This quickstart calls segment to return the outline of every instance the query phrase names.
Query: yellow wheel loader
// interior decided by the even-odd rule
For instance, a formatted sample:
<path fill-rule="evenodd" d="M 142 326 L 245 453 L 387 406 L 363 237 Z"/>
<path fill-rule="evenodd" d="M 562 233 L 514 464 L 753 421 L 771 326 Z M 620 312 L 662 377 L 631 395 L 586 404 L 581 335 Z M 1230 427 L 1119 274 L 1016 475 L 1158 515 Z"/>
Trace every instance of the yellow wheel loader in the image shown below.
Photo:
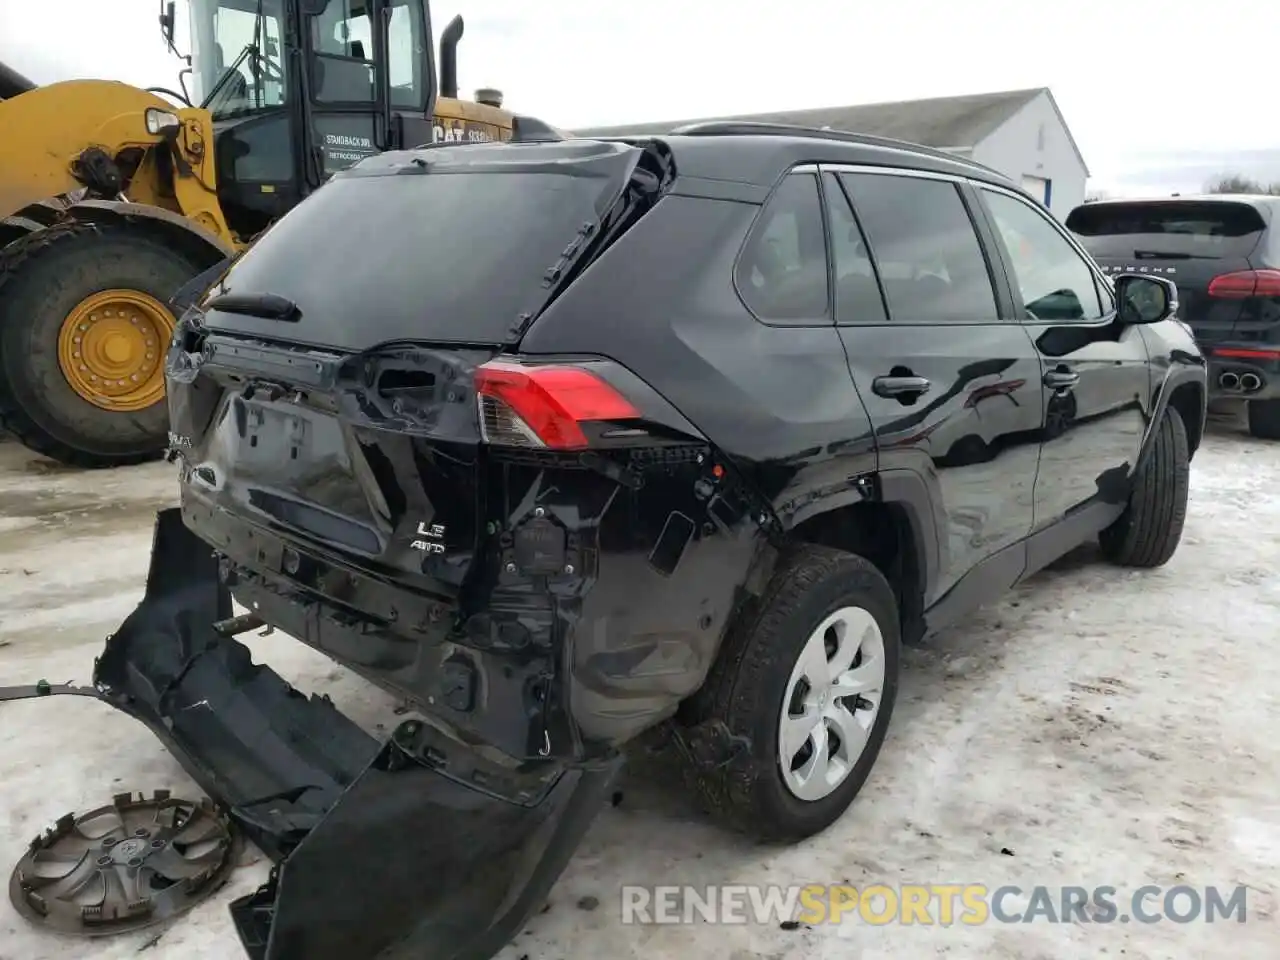
<path fill-rule="evenodd" d="M 457 16 L 441 34 L 438 82 L 428 0 L 189 0 L 190 48 L 180 94 L 160 87 L 143 90 L 113 81 L 77 80 L 39 87 L 0 64 L 0 423 L 28 447 L 64 463 L 87 467 L 118 466 L 154 458 L 165 450 L 168 434 L 163 363 L 175 322 L 174 291 L 217 268 L 333 174 L 372 154 L 442 140 L 510 139 L 522 120 L 503 110 L 498 91 L 479 91 L 475 102 L 457 99 L 456 50 L 463 23 Z M 159 16 L 165 41 L 174 52 L 175 4 L 167 3 Z M 352 271 L 370 251 L 351 250 Z M 342 243 L 342 237 L 323 237 L 317 243 Z M 543 126 L 528 118 L 527 130 Z"/>

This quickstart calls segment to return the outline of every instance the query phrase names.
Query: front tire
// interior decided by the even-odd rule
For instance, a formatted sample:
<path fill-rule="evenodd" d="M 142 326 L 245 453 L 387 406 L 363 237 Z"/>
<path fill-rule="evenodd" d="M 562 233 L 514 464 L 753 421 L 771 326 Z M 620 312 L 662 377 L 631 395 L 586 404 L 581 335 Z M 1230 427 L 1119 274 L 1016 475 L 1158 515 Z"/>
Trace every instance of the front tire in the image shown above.
<path fill-rule="evenodd" d="M 69 465 L 92 468 L 129 465 L 157 458 L 167 445 L 168 413 L 163 391 L 163 361 L 175 320 L 166 305 L 170 295 L 199 271 L 198 266 L 148 235 L 128 227 L 65 222 L 21 239 L 0 253 L 0 421 L 28 448 Z M 81 358 L 80 325 L 73 320 L 81 313 L 121 327 L 98 337 L 98 356 Z M 114 303 L 128 304 L 128 317 L 122 320 Z M 113 394 L 92 392 L 95 384 L 108 384 Z"/>
<path fill-rule="evenodd" d="M 693 784 L 715 814 L 732 827 L 761 840 L 795 842 L 821 832 L 843 814 L 866 781 L 883 743 L 896 697 L 900 657 L 900 625 L 893 590 L 880 571 L 863 558 L 824 546 L 801 545 L 783 559 L 764 596 L 745 609 L 731 630 L 704 685 L 692 704 L 695 721 L 722 720 L 732 735 L 750 742 L 749 752 L 739 761 L 714 770 L 691 768 Z"/>
<path fill-rule="evenodd" d="M 1117 521 L 1101 533 L 1100 542 L 1104 557 L 1120 565 L 1142 568 L 1155 568 L 1167 563 L 1178 547 L 1184 526 L 1189 495 L 1190 453 L 1185 427 L 1181 417 L 1172 406 L 1165 409 L 1154 439 L 1154 445 L 1137 478 L 1125 511 Z"/>
<path fill-rule="evenodd" d="M 1249 433 L 1256 438 L 1270 440 L 1280 440 L 1280 399 L 1250 401 L 1247 404 L 1247 414 Z"/>

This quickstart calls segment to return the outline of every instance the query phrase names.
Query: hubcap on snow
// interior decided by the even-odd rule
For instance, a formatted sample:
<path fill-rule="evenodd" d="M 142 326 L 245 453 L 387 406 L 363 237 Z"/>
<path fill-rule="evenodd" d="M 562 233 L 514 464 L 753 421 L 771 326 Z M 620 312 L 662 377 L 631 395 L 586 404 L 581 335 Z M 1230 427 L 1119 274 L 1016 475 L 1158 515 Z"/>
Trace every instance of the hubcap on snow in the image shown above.
<path fill-rule="evenodd" d="M 68 814 L 31 843 L 12 873 L 9 896 L 18 912 L 31 921 L 62 933 L 96 936 L 134 930 L 159 922 L 185 911 L 218 889 L 234 864 L 235 840 L 230 823 L 206 800 L 198 804 L 170 798 L 168 791 L 157 791 L 151 799 L 125 793 L 115 797 L 112 804 L 79 816 Z"/>
<path fill-rule="evenodd" d="M 829 795 L 846 779 L 865 747 L 880 706 L 885 678 L 884 640 L 875 618 L 865 609 L 850 606 L 839 609 L 827 617 L 810 635 L 793 669 L 787 685 L 779 727 L 779 760 L 784 781 L 791 793 L 803 801 L 817 801 Z"/>

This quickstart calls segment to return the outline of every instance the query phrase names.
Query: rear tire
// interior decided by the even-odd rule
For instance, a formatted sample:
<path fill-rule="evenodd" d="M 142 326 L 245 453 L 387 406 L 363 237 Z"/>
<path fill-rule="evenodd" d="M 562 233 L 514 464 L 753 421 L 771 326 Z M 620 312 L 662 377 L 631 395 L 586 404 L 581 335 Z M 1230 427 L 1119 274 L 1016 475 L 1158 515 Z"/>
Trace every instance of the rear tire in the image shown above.
<path fill-rule="evenodd" d="M 864 558 L 826 547 L 802 544 L 783 560 L 763 597 L 752 601 L 733 625 L 704 685 L 689 705 L 694 722 L 723 721 L 732 736 L 750 741 L 748 755 L 718 769 L 689 768 L 691 783 L 715 814 L 732 827 L 761 840 L 795 842 L 821 832 L 843 814 L 866 781 L 883 743 L 896 697 L 900 655 L 900 627 L 894 592 L 880 571 Z M 831 691 L 812 698 L 815 688 L 796 687 L 796 674 L 818 628 L 843 614 L 852 625 L 845 634 L 859 652 L 845 669 L 835 668 L 850 690 L 856 677 L 871 676 L 865 700 Z M 795 756 L 784 762 L 781 730 L 799 715 L 822 717 Z M 822 766 L 827 780 L 808 790 L 797 786 L 796 765 L 802 774 L 814 757 L 819 725 L 827 745 Z M 824 668 L 839 660 L 846 640 L 838 637 L 832 645 L 820 645 L 817 665 Z M 843 730 L 849 743 L 841 761 Z M 881 677 L 879 689 L 873 691 L 874 675 Z"/>
<path fill-rule="evenodd" d="M 1117 521 L 1101 533 L 1100 542 L 1104 556 L 1115 563 L 1129 567 L 1152 568 L 1165 564 L 1177 549 L 1184 526 L 1189 495 L 1189 445 L 1183 420 L 1173 406 L 1165 409 L 1157 429 L 1153 447 L 1136 480 L 1126 510 Z"/>
<path fill-rule="evenodd" d="M 144 233 L 123 225 L 106 227 L 82 223 L 63 223 L 23 238 L 0 252 L 0 422 L 26 446 L 64 464 L 89 468 L 129 465 L 157 458 L 167 445 L 168 413 L 164 397 L 135 412 L 105 410 L 87 401 L 72 388 L 59 362 L 59 335 L 64 321 L 76 307 L 97 292 L 116 289 L 138 291 L 165 305 L 176 290 L 201 268 Z M 162 363 L 169 344 L 158 343 Z"/>
<path fill-rule="evenodd" d="M 1249 401 L 1247 405 L 1247 413 L 1249 432 L 1255 438 L 1270 440 L 1280 440 L 1280 399 Z"/>

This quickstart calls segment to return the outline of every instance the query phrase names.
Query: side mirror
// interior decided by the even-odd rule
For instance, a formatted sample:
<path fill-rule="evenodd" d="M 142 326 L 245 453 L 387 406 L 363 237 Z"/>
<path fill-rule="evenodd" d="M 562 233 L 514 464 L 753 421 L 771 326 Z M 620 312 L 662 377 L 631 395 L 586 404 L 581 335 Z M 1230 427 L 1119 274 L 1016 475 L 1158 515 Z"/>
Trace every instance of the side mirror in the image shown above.
<path fill-rule="evenodd" d="M 1120 274 L 1113 277 L 1115 291 L 1119 305 L 1119 318 L 1122 322 L 1132 324 L 1150 324 L 1172 319 L 1177 315 L 1179 304 L 1176 285 L 1168 279 L 1142 274 Z"/>
<path fill-rule="evenodd" d="M 161 6 L 161 13 L 159 19 L 163 38 L 168 48 L 176 53 L 174 49 L 176 24 L 175 2 L 169 2 Z"/>

